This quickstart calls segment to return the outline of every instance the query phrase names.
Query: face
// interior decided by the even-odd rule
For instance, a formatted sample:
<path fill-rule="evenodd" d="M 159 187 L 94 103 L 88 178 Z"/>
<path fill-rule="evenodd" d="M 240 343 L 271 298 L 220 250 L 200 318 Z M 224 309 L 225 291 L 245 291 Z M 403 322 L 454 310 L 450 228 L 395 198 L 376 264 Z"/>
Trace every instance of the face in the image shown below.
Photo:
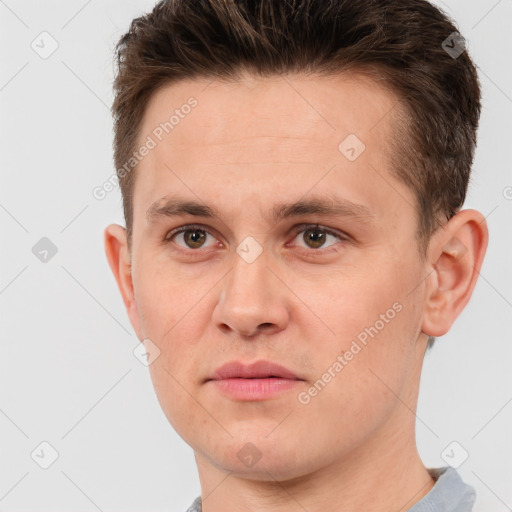
<path fill-rule="evenodd" d="M 398 431 L 413 430 L 414 417 L 400 401 L 413 405 L 427 336 L 421 333 L 424 267 L 415 240 L 417 221 L 413 191 L 392 176 L 389 149 L 396 97 L 376 83 L 354 75 L 331 77 L 246 77 L 235 83 L 193 80 L 165 87 L 152 97 L 142 122 L 139 143 L 152 146 L 138 165 L 133 204 L 134 216 L 131 264 L 134 298 L 129 315 L 140 339 L 148 339 L 161 351 L 149 368 L 158 399 L 169 421 L 203 463 L 250 478 L 293 478 L 362 454 L 383 439 L 389 444 Z M 245 379 L 213 380 L 219 367 L 232 361 L 247 365 L 264 360 L 279 364 L 294 375 L 296 379 Z"/>

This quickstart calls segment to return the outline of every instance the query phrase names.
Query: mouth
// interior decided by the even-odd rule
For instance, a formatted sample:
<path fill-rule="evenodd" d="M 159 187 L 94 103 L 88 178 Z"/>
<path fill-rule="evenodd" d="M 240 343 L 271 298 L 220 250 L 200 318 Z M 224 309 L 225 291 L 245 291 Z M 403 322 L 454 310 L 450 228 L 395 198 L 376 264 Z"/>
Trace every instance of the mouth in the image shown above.
<path fill-rule="evenodd" d="M 275 379 L 302 380 L 292 371 L 278 364 L 262 360 L 248 365 L 235 361 L 225 364 L 218 368 L 207 381 L 212 380 L 239 379 Z"/>
<path fill-rule="evenodd" d="M 300 377 L 290 370 L 280 365 L 267 361 L 259 361 L 249 365 L 245 365 L 240 362 L 235 361 L 226 364 L 218 368 L 205 382 L 210 382 L 214 385 L 216 389 L 229 398 L 240 401 L 255 401 L 266 400 L 293 388 L 303 381 Z"/>

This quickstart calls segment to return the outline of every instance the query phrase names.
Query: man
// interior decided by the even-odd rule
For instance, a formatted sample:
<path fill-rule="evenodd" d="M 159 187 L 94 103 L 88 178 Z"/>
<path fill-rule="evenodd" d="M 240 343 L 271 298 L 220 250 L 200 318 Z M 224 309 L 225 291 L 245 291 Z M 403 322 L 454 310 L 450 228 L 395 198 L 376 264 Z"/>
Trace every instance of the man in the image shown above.
<path fill-rule="evenodd" d="M 135 20 L 118 44 L 118 71 L 115 83 L 115 162 L 122 192 L 126 228 L 111 224 L 105 231 L 106 252 L 133 327 L 146 350 L 152 379 L 161 407 L 175 430 L 194 450 L 202 491 L 189 510 L 220 511 L 471 511 L 475 493 L 452 468 L 425 468 L 415 442 L 415 415 L 422 364 L 427 347 L 448 331 L 471 297 L 487 246 L 488 234 L 485 218 L 476 210 L 462 210 L 474 151 L 480 107 L 480 91 L 475 68 L 454 25 L 439 10 L 424 0 L 345 0 L 321 1 L 176 0 L 159 2 L 151 13 Z"/>

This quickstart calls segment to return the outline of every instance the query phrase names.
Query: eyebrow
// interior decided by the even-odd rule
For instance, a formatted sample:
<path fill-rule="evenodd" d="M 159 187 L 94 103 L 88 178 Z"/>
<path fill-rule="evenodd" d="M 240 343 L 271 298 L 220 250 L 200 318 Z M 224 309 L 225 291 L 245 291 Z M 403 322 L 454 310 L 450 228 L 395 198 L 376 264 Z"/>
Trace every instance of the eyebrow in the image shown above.
<path fill-rule="evenodd" d="M 287 218 L 315 215 L 351 218 L 366 222 L 376 217 L 373 211 L 367 206 L 334 196 L 313 196 L 306 200 L 301 200 L 291 203 L 280 203 L 273 206 L 270 213 L 270 219 L 274 222 Z M 215 208 L 199 202 L 174 196 L 166 196 L 152 203 L 146 213 L 146 218 L 149 224 L 163 217 L 178 217 L 188 215 L 199 217 L 221 219 L 222 215 Z"/>

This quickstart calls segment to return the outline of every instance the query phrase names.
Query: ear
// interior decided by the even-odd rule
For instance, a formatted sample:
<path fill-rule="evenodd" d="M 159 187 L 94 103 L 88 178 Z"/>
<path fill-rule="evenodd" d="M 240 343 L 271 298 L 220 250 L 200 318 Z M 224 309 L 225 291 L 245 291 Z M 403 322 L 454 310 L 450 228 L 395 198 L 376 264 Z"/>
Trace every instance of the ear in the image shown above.
<path fill-rule="evenodd" d="M 131 324 L 140 340 L 144 339 L 142 333 L 140 326 L 140 320 L 135 298 L 131 268 L 131 256 L 128 247 L 126 229 L 120 225 L 112 224 L 107 227 L 104 232 L 104 242 L 107 259 L 115 278 L 128 314 Z"/>
<path fill-rule="evenodd" d="M 427 335 L 437 337 L 446 334 L 471 297 L 482 265 L 488 242 L 488 229 L 485 219 L 481 213 L 475 210 L 464 210 L 459 212 L 454 216 L 437 232 L 433 236 L 429 244 L 428 259 L 431 272 L 426 283 L 422 331 Z"/>

